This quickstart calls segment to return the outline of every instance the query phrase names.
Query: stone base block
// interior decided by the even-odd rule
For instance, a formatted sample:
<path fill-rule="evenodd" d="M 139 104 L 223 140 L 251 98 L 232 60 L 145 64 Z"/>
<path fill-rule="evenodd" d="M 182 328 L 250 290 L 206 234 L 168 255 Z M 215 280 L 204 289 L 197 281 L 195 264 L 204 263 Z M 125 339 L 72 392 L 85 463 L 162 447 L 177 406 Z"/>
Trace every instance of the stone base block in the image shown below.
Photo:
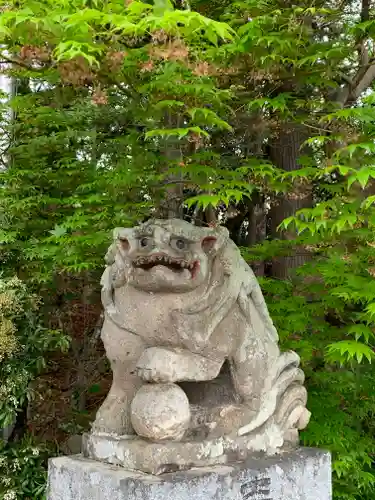
<path fill-rule="evenodd" d="M 226 464 L 237 461 L 243 461 L 257 453 L 272 455 L 280 452 L 283 441 L 282 435 L 276 426 L 271 425 L 257 433 L 242 436 L 224 437 L 213 439 L 189 441 L 174 441 L 152 442 L 136 436 L 114 436 L 106 434 L 84 434 L 82 438 L 82 452 L 85 458 L 123 467 L 127 470 L 141 471 L 150 474 L 156 475 L 199 467 L 207 467 Z M 285 447 L 284 450 L 291 449 Z"/>
<path fill-rule="evenodd" d="M 189 470 L 155 476 L 148 474 L 127 471 L 123 468 L 87 459 L 80 456 L 63 457 L 50 459 L 47 500 L 318 500 L 332 500 L 331 481 L 331 466 L 329 453 L 320 450 L 303 448 L 270 458 L 251 458 L 242 463 L 201 468 L 194 468 Z"/>

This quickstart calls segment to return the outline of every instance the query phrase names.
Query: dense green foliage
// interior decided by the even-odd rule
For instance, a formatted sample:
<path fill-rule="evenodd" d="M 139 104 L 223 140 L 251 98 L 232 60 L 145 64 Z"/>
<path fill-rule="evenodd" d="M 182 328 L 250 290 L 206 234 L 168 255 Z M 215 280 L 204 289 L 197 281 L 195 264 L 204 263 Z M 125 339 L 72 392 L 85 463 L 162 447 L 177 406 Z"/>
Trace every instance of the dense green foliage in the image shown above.
<path fill-rule="evenodd" d="M 0 173 L 0 256 L 5 275 L 18 275 L 29 288 L 45 298 L 41 309 L 47 320 L 23 318 L 6 338 L 28 338 L 22 355 L 0 336 L 0 373 L 2 385 L 6 373 L 22 375 L 26 358 L 31 360 L 29 380 L 35 376 L 45 352 L 65 346 L 66 339 L 50 330 L 51 311 L 58 319 L 58 327 L 74 339 L 72 349 L 82 355 L 93 332 L 92 320 L 84 320 L 80 333 L 65 311 L 80 304 L 85 312 L 95 299 L 103 256 L 114 226 L 125 226 L 153 215 L 186 217 L 198 223 L 224 223 L 260 274 L 270 310 L 279 330 L 283 348 L 294 348 L 301 356 L 309 390 L 312 421 L 302 436 L 303 443 L 332 450 L 336 500 L 372 500 L 375 493 L 374 373 L 375 291 L 375 202 L 373 62 L 374 13 L 366 0 L 360 5 L 347 1 L 281 3 L 276 0 L 210 1 L 143 1 L 27 0 L 1 3 L 0 31 L 1 58 L 9 64 L 5 71 L 16 82 L 16 95 L 2 103 L 3 122 L 11 106 L 14 118 L 2 125 L 11 142 L 3 157 L 4 168 Z M 21 492 L 20 483 L 10 485 L 20 498 L 40 498 L 35 485 Z M 12 394 L 15 406 L 24 404 L 25 391 Z M 1 411 L 11 416 L 9 397 Z M 0 414 L 0 424 L 10 420 Z M 7 461 L 13 451 L 7 446 Z"/>
<path fill-rule="evenodd" d="M 26 284 L 16 278 L 0 279 L 0 428 L 6 428 L 14 423 L 17 415 L 23 411 L 27 399 L 32 399 L 32 383 L 45 367 L 47 353 L 59 349 L 66 350 L 69 346 L 69 339 L 60 332 L 47 329 L 42 325 L 38 312 L 40 304 L 35 295 L 30 292 Z M 45 484 L 45 474 L 47 451 L 45 443 L 38 445 L 28 438 L 14 446 L 10 446 L 0 442 L 0 497 L 9 500 L 13 498 L 38 498 L 44 494 Z"/>
<path fill-rule="evenodd" d="M 43 370 L 46 364 L 45 355 L 48 351 L 59 349 L 66 350 L 69 346 L 69 340 L 61 332 L 48 330 L 43 326 L 37 310 L 39 305 L 36 297 L 28 291 L 27 285 L 16 278 L 0 280 L 0 369 L 1 385 L 0 392 L 1 396 L 0 403 L 0 424 L 1 428 L 11 424 L 18 411 L 22 406 L 26 398 L 32 396 L 28 393 L 30 381 Z"/>
<path fill-rule="evenodd" d="M 34 499 L 35 498 L 45 498 L 45 492 L 47 476 L 47 465 L 48 459 L 51 455 L 56 452 L 52 446 L 48 446 L 44 443 L 36 443 L 28 437 L 21 442 L 7 446 L 0 446 L 0 495 L 3 500 L 16 500 L 20 498 Z"/>

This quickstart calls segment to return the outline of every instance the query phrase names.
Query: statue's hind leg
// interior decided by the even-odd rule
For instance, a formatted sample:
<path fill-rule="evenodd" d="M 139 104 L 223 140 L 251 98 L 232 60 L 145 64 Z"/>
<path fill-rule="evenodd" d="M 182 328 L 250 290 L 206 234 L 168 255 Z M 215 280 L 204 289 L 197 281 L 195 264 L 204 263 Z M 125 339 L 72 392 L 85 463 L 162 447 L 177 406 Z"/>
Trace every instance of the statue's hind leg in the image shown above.
<path fill-rule="evenodd" d="M 248 418 L 247 422 L 243 421 L 241 427 L 253 421 L 255 429 L 261 425 L 271 416 L 275 409 L 276 405 L 271 391 L 272 383 L 272 365 L 276 361 L 275 357 L 270 355 L 266 348 L 260 340 L 253 337 L 247 339 L 232 356 L 230 362 L 233 384 L 236 392 L 242 403 L 248 410 Z"/>
<path fill-rule="evenodd" d="M 136 373 L 136 364 L 146 346 L 141 338 L 125 330 L 120 328 L 110 320 L 106 318 L 102 332 L 102 338 L 107 356 L 110 361 L 113 374 L 113 379 L 111 388 L 106 399 L 97 414 L 96 419 L 93 425 L 93 432 L 100 432 L 118 435 L 125 435 L 134 434 L 130 419 L 130 406 L 136 392 L 143 383 Z"/>

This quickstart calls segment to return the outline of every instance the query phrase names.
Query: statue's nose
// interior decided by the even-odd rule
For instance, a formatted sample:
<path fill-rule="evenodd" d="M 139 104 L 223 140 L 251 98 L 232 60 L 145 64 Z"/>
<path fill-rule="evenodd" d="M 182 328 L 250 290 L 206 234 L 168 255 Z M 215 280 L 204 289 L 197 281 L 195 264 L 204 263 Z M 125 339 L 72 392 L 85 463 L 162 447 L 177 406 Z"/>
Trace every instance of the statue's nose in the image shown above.
<path fill-rule="evenodd" d="M 164 253 L 163 248 L 162 250 L 161 246 L 156 243 L 150 252 L 150 255 Z"/>

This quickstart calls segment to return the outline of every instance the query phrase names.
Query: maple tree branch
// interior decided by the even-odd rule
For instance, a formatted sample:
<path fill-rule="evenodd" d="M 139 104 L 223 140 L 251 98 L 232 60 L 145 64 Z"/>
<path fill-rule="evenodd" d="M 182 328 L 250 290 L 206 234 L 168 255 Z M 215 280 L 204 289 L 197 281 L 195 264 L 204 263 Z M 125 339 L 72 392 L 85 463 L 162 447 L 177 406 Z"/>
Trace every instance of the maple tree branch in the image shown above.
<path fill-rule="evenodd" d="M 349 82 L 347 78 L 343 78 L 346 82 L 345 86 L 341 87 L 338 92 L 335 100 L 344 107 L 356 101 L 361 95 L 365 91 L 371 86 L 375 79 L 375 60 L 369 58 L 369 48 L 365 37 L 357 40 L 356 46 L 358 53 L 359 67 L 357 73 Z M 370 8 L 371 0 L 362 0 L 361 9 L 361 24 L 370 20 Z"/>
<path fill-rule="evenodd" d="M 45 70 L 45 68 L 39 68 L 33 67 L 25 63 L 20 60 L 14 60 L 10 58 L 3 53 L 2 52 L 1 57 L 3 60 L 0 61 L 0 63 L 6 64 L 10 64 L 13 66 L 18 66 L 22 68 L 26 69 L 30 71 L 41 72 Z"/>
<path fill-rule="evenodd" d="M 359 38 L 358 41 L 358 55 L 361 67 L 367 65 L 369 61 L 369 49 L 367 45 L 366 40 Z M 361 13 L 361 23 L 368 21 L 370 17 L 370 0 L 362 0 Z"/>
<path fill-rule="evenodd" d="M 358 39 L 358 55 L 360 63 L 360 66 L 356 76 L 354 78 L 348 98 L 352 101 L 357 100 L 360 96 L 371 84 L 375 77 L 375 70 L 374 61 L 370 62 L 369 55 L 369 50 L 366 39 Z M 362 0 L 361 13 L 361 23 L 367 22 L 370 18 L 370 4 L 371 0 Z"/>
<path fill-rule="evenodd" d="M 369 57 L 369 49 L 366 36 L 357 39 L 355 48 L 358 52 L 359 67 L 356 74 L 353 78 L 343 77 L 341 78 L 346 83 L 338 89 L 333 97 L 333 100 L 343 107 L 350 105 L 358 99 L 364 91 L 368 89 L 375 80 L 375 59 Z M 371 0 L 362 0 L 361 9 L 361 21 L 362 23 L 370 20 L 370 8 Z"/>
<path fill-rule="evenodd" d="M 356 81 L 355 87 L 350 91 L 349 99 L 353 101 L 358 99 L 362 93 L 370 87 L 372 83 L 375 79 L 375 63 L 371 63 L 368 67 L 366 71 L 365 71 L 360 79 Z"/>

